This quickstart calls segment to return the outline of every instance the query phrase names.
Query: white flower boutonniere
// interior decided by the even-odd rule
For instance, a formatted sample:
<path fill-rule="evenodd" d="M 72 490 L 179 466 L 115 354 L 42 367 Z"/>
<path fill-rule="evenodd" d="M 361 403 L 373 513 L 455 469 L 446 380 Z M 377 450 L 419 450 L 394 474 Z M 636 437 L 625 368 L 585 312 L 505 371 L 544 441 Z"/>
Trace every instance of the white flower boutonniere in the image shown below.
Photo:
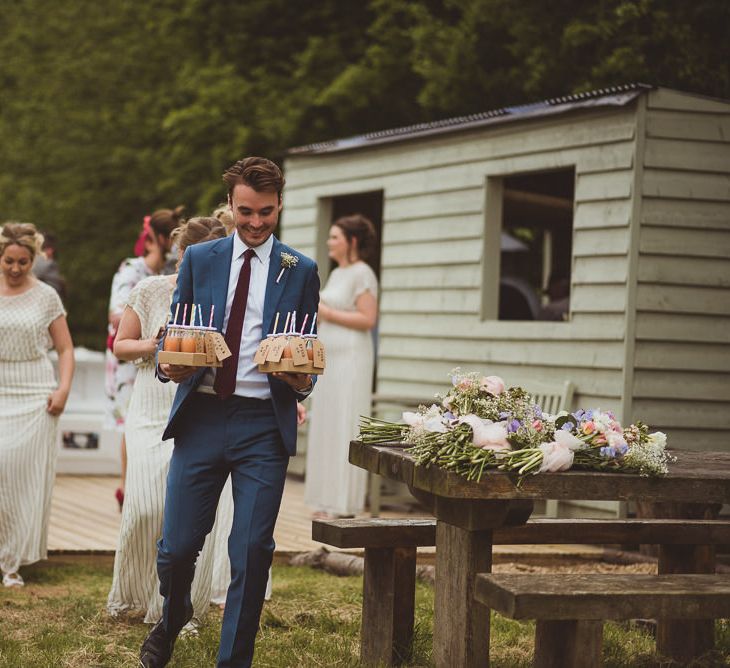
<path fill-rule="evenodd" d="M 300 257 L 285 252 L 281 252 L 281 270 L 276 280 L 278 284 L 286 268 L 294 268 L 298 263 Z"/>

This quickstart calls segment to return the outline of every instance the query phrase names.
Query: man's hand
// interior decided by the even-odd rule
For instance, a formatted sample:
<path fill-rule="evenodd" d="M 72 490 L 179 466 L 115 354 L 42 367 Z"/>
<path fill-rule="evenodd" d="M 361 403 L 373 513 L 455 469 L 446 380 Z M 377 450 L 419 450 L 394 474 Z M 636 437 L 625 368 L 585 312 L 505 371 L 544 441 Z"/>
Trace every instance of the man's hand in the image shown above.
<path fill-rule="evenodd" d="M 183 365 L 178 365 L 162 363 L 159 366 L 162 373 L 174 382 L 179 383 L 185 380 L 197 372 L 198 367 Z"/>
<path fill-rule="evenodd" d="M 272 375 L 276 378 L 285 382 L 296 391 L 301 393 L 310 389 L 312 385 L 312 380 L 309 374 L 284 372 L 273 372 Z"/>

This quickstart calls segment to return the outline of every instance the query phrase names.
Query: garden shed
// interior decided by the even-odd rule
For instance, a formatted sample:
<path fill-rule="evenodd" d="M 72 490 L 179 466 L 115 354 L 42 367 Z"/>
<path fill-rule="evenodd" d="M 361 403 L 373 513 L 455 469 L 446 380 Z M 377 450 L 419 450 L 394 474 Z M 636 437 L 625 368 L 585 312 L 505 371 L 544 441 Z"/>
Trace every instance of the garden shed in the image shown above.
<path fill-rule="evenodd" d="M 381 233 L 381 250 L 377 268 L 381 285 L 375 387 L 381 393 L 429 396 L 444 389 L 454 367 L 500 375 L 511 385 L 570 380 L 575 386 L 573 407 L 613 409 L 624 423 L 639 419 L 668 434 L 670 447 L 717 450 L 730 447 L 730 102 L 643 84 L 634 84 L 290 149 L 285 161 L 286 186 L 281 231 L 283 240 L 318 260 L 323 283 L 330 269 L 325 243 L 329 226 L 337 216 L 358 211 L 372 218 Z"/>

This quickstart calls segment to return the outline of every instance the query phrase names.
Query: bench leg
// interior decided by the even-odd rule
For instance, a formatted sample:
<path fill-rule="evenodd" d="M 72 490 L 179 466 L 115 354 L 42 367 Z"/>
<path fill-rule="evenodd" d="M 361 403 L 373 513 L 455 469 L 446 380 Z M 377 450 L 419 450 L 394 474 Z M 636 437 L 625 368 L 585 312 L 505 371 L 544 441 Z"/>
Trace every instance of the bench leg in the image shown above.
<path fill-rule="evenodd" d="M 714 619 L 682 620 L 658 619 L 656 643 L 658 653 L 664 656 L 684 663 L 714 648 Z M 659 549 L 658 574 L 715 573 L 715 546 L 671 545 L 661 545 Z"/>
<path fill-rule="evenodd" d="M 361 630 L 361 662 L 368 666 L 382 665 L 389 666 L 401 663 L 409 658 L 411 650 L 414 622 L 416 554 L 416 547 L 402 548 L 366 548 L 364 563 L 362 625 Z"/>
<path fill-rule="evenodd" d="M 595 668 L 601 666 L 601 657 L 603 630 L 603 622 L 599 620 L 537 620 L 536 624 L 534 668 Z"/>

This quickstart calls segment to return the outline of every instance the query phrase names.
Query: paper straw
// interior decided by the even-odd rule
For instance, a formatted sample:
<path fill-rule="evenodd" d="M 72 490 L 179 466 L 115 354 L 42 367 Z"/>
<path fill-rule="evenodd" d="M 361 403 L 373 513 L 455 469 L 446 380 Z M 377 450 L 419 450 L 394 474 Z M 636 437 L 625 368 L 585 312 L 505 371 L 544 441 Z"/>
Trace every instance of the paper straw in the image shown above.
<path fill-rule="evenodd" d="M 184 327 L 187 319 L 187 304 L 188 303 L 184 304 L 183 315 L 182 324 Z"/>
<path fill-rule="evenodd" d="M 196 305 L 193 303 L 191 306 L 191 311 L 190 326 L 193 327 L 195 323 L 195 319 Z"/>
<path fill-rule="evenodd" d="M 280 313 L 278 312 L 277 311 L 276 315 L 272 333 L 275 334 L 278 326 L 279 316 L 280 318 Z"/>
<path fill-rule="evenodd" d="M 201 328 L 204 327 L 203 321 L 202 318 L 202 308 L 200 304 L 198 306 L 198 315 L 199 325 Z"/>
<path fill-rule="evenodd" d="M 209 323 L 209 327 L 212 328 L 213 324 L 214 312 L 214 305 L 211 306 L 211 307 Z"/>
<path fill-rule="evenodd" d="M 180 307 L 179 301 L 176 305 L 174 319 L 173 324 L 176 325 L 177 325 L 177 320 L 179 312 L 179 305 Z"/>
<path fill-rule="evenodd" d="M 314 333 L 315 324 L 317 319 L 317 312 L 315 312 L 313 318 L 311 327 L 310 331 L 310 335 L 313 335 Z"/>
<path fill-rule="evenodd" d="M 285 334 L 287 333 L 290 321 L 291 313 L 289 312 L 288 311 L 286 320 L 283 331 L 282 333 Z"/>
<path fill-rule="evenodd" d="M 296 311 L 293 311 L 293 315 L 291 323 L 291 328 L 289 332 L 291 334 L 297 333 L 296 332 Z"/>
<path fill-rule="evenodd" d="M 304 335 L 304 333 L 308 318 L 308 313 L 306 313 L 302 324 L 300 335 Z"/>

